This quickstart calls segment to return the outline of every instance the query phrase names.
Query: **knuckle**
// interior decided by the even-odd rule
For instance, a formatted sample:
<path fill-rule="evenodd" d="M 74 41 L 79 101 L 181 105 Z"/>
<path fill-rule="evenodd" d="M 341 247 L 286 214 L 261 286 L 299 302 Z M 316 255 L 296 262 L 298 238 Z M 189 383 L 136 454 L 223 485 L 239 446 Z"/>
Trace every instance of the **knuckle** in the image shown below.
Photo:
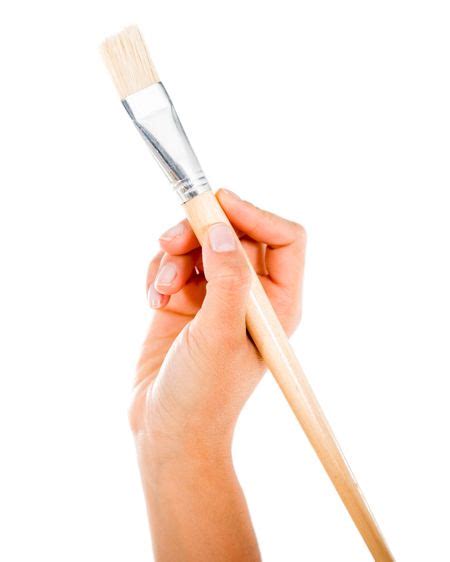
<path fill-rule="evenodd" d="M 288 335 L 292 335 L 301 320 L 302 310 L 300 296 L 287 291 L 286 293 L 280 293 L 277 298 L 276 306 L 276 310 L 284 329 Z"/>
<path fill-rule="evenodd" d="M 305 228 L 301 224 L 294 222 L 290 222 L 291 234 L 291 240 L 290 244 L 295 253 L 299 255 L 299 256 L 303 256 L 306 248 L 307 236 Z"/>
<path fill-rule="evenodd" d="M 232 263 L 225 268 L 217 278 L 217 282 L 224 286 L 234 290 L 243 290 L 249 287 L 251 280 L 251 275 L 249 267 L 244 263 Z"/>
<path fill-rule="evenodd" d="M 305 228 L 301 224 L 294 222 L 292 223 L 296 242 L 303 247 L 306 245 L 307 238 L 307 234 Z"/>

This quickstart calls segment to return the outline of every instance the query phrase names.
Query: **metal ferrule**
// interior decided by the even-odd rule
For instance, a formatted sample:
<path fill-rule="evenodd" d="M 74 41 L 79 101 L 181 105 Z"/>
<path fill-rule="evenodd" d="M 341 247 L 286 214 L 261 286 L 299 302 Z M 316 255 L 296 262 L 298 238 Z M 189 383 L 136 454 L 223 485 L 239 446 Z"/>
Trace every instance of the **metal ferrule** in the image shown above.
<path fill-rule="evenodd" d="M 183 203 L 211 189 L 197 158 L 191 146 L 172 103 L 162 83 L 155 83 L 149 87 L 127 97 L 122 103 L 139 131 L 151 150 Z"/>

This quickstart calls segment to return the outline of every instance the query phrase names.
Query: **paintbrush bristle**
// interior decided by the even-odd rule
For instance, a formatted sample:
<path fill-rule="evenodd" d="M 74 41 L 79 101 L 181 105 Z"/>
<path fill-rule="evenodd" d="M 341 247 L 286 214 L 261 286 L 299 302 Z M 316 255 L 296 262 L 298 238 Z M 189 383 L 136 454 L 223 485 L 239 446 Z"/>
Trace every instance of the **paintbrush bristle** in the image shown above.
<path fill-rule="evenodd" d="M 101 47 L 102 56 L 115 84 L 121 98 L 121 100 L 159 81 L 159 79 L 139 30 L 137 26 L 131 26 L 126 28 L 120 33 L 105 40 Z"/>

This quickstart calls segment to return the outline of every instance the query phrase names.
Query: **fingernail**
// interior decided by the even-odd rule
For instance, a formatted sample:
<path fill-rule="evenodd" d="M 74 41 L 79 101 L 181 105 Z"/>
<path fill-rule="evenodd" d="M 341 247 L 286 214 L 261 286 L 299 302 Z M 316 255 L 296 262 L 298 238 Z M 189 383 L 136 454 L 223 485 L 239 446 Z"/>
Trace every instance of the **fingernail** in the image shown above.
<path fill-rule="evenodd" d="M 232 197 L 232 198 L 240 200 L 240 198 L 237 194 L 232 191 L 228 189 L 222 188 L 221 191 L 225 192 L 228 196 Z"/>
<path fill-rule="evenodd" d="M 148 300 L 149 304 L 152 308 L 157 309 L 161 307 L 162 305 L 163 300 L 163 296 L 159 293 L 156 290 L 153 285 L 151 285 L 148 291 Z"/>
<path fill-rule="evenodd" d="M 236 241 L 235 236 L 232 230 L 229 226 L 224 223 L 218 223 L 209 228 L 209 239 L 212 250 L 219 253 L 226 252 L 234 251 L 236 248 Z"/>
<path fill-rule="evenodd" d="M 165 241 L 169 241 L 176 237 L 182 235 L 185 229 L 185 225 L 182 221 L 181 223 L 179 223 L 162 234 L 159 239 Z"/>
<path fill-rule="evenodd" d="M 157 275 L 154 283 L 156 287 L 161 286 L 167 286 L 171 285 L 175 278 L 177 274 L 177 269 L 174 263 L 167 263 L 162 266 Z"/>

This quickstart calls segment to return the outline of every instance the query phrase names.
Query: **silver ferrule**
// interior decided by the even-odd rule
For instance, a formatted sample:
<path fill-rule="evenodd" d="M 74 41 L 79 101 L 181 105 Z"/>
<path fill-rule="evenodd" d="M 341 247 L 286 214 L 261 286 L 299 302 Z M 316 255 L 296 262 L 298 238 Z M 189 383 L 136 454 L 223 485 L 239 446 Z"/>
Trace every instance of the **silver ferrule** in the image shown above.
<path fill-rule="evenodd" d="M 182 203 L 186 202 L 200 194 L 211 189 L 197 158 L 191 146 L 172 103 L 162 83 L 156 83 L 146 88 L 129 96 L 122 102 L 126 110 L 167 176 Z"/>

